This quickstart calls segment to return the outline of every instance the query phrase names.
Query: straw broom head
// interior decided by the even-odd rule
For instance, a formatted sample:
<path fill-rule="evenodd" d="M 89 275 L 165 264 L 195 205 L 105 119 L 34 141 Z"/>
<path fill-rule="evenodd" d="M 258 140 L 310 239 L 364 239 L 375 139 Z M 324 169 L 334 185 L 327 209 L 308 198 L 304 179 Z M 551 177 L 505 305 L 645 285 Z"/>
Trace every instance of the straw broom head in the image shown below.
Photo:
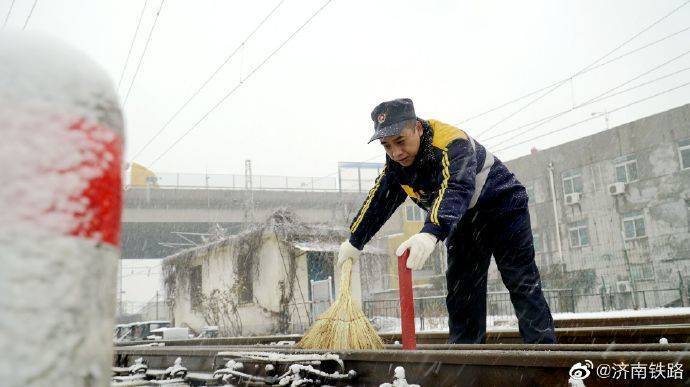
<path fill-rule="evenodd" d="M 351 281 L 352 259 L 347 259 L 342 266 L 340 287 L 335 301 L 327 311 L 320 315 L 312 326 L 304 335 L 297 345 L 298 348 L 311 349 L 382 349 L 384 344 L 360 308 L 353 303 L 351 292 Z"/>

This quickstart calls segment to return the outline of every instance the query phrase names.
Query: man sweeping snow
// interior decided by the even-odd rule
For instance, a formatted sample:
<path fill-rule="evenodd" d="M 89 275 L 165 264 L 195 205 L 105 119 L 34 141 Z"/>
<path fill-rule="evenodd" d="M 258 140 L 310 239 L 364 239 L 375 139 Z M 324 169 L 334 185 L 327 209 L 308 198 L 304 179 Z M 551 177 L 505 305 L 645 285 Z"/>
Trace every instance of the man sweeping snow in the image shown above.
<path fill-rule="evenodd" d="M 486 308 L 487 274 L 491 256 L 495 259 L 503 281 L 509 291 L 518 319 L 520 332 L 525 343 L 555 343 L 553 319 L 542 292 L 539 273 L 534 260 L 534 249 L 528 209 L 528 197 L 524 187 L 502 162 L 462 130 L 435 120 L 417 119 L 411 99 L 398 99 L 379 104 L 371 114 L 375 131 L 369 142 L 379 139 L 386 152 L 386 164 L 350 227 L 351 237 L 339 247 L 338 266 L 349 258 L 357 260 L 363 247 L 408 196 L 428 213 L 422 230 L 401 244 L 396 252 L 400 256 L 406 249 L 410 250 L 407 267 L 414 270 L 422 268 L 438 241 L 445 241 L 448 254 L 447 285 L 448 293 L 446 302 L 449 314 L 449 343 L 484 343 L 486 332 Z"/>

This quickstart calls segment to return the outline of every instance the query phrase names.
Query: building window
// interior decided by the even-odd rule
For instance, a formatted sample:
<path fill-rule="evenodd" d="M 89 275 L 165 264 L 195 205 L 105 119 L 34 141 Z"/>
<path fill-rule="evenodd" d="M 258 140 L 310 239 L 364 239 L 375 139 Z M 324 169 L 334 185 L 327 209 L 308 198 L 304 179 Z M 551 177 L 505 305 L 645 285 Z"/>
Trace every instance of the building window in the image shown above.
<path fill-rule="evenodd" d="M 630 182 L 637 181 L 638 179 L 637 163 L 635 158 L 629 156 L 617 160 L 615 167 L 615 181 L 618 182 L 628 183 Z"/>
<path fill-rule="evenodd" d="M 577 248 L 589 245 L 589 238 L 587 225 L 585 220 L 574 224 L 569 227 L 569 236 L 571 248 Z"/>
<path fill-rule="evenodd" d="M 645 237 L 646 233 L 644 219 L 642 213 L 638 212 L 630 212 L 623 215 L 623 232 L 625 240 L 640 238 Z"/>
<path fill-rule="evenodd" d="M 532 204 L 536 203 L 535 197 L 534 194 L 534 187 L 533 185 L 525 186 L 528 197 L 528 204 Z"/>
<path fill-rule="evenodd" d="M 426 218 L 426 213 L 421 208 L 416 205 L 410 205 L 406 206 L 406 220 L 411 222 L 416 221 L 422 221 Z"/>
<path fill-rule="evenodd" d="M 192 267 L 190 271 L 190 277 L 189 281 L 190 289 L 190 301 L 192 310 L 197 310 L 201 306 L 202 298 L 202 265 L 198 265 Z"/>
<path fill-rule="evenodd" d="M 539 233 L 535 233 L 533 230 L 533 244 L 535 252 L 541 252 L 542 250 L 542 243 L 541 234 Z"/>
<path fill-rule="evenodd" d="M 564 194 L 581 193 L 583 192 L 583 186 L 581 172 L 577 171 L 570 171 L 562 173 L 563 186 Z"/>
<path fill-rule="evenodd" d="M 679 152 L 681 167 L 681 169 L 690 169 L 690 138 L 679 142 Z"/>
<path fill-rule="evenodd" d="M 638 265 L 634 265 L 630 266 L 631 274 L 632 278 L 637 281 L 644 280 L 654 280 L 654 269 L 652 264 L 642 264 Z"/>

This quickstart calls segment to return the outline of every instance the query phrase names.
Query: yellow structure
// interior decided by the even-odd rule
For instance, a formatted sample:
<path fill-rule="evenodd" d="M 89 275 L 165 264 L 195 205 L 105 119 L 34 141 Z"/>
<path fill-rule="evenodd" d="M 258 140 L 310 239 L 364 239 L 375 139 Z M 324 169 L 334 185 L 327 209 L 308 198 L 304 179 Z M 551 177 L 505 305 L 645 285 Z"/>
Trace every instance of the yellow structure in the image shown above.
<path fill-rule="evenodd" d="M 141 165 L 137 163 L 132 163 L 130 173 L 130 187 L 149 187 L 158 188 L 157 180 L 156 176 L 154 172 Z"/>
<path fill-rule="evenodd" d="M 390 260 L 389 269 L 391 278 L 397 278 L 397 259 L 396 250 L 400 244 L 415 234 L 420 232 L 424 224 L 426 217 L 426 213 L 414 203 L 407 199 L 403 205 L 403 212 L 402 233 L 388 237 L 388 255 Z M 413 285 L 420 285 L 429 283 L 429 279 L 415 279 L 413 276 Z M 391 288 L 398 288 L 397 280 L 391 282 Z M 430 260 L 434 257 L 429 257 Z"/>

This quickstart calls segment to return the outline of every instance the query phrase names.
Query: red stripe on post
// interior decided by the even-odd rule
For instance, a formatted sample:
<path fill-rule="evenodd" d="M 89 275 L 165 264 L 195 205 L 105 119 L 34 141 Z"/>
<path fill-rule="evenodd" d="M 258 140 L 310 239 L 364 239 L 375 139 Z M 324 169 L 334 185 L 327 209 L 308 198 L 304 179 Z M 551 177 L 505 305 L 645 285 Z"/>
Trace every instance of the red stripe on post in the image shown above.
<path fill-rule="evenodd" d="M 402 341 L 402 346 L 403 350 L 412 350 L 416 349 L 415 321 L 414 312 L 414 303 L 412 283 L 412 270 L 406 267 L 406 262 L 409 255 L 409 250 L 406 250 L 402 256 L 398 257 L 398 271 L 401 317 Z"/>
<path fill-rule="evenodd" d="M 83 152 L 90 152 L 89 157 L 84 157 L 81 163 L 73 169 L 90 168 L 98 172 L 95 177 L 90 179 L 87 186 L 76 200 L 84 200 L 88 203 L 85 209 L 72 214 L 80 220 L 77 226 L 69 232 L 72 235 L 96 240 L 116 246 L 120 244 L 120 222 L 122 206 L 122 195 L 121 172 L 123 141 L 120 137 L 109 129 L 95 124 L 88 124 L 85 119 L 81 119 L 68 128 L 72 131 L 79 131 L 85 133 L 89 143 L 89 149 Z M 61 173 L 75 173 L 75 171 L 66 170 Z"/>

